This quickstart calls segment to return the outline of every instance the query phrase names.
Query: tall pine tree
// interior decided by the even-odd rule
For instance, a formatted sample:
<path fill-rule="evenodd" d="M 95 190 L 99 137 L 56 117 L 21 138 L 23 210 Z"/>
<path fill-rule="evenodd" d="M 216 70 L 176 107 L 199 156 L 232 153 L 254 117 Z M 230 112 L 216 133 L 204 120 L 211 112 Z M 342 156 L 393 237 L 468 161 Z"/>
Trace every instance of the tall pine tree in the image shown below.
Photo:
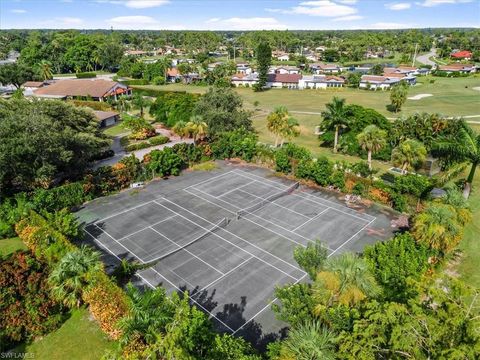
<path fill-rule="evenodd" d="M 255 91 L 261 91 L 266 85 L 268 78 L 268 70 L 271 64 L 271 57 L 272 53 L 271 48 L 269 44 L 265 42 L 261 42 L 257 48 L 256 55 L 259 77 L 259 82 L 254 86 Z"/>

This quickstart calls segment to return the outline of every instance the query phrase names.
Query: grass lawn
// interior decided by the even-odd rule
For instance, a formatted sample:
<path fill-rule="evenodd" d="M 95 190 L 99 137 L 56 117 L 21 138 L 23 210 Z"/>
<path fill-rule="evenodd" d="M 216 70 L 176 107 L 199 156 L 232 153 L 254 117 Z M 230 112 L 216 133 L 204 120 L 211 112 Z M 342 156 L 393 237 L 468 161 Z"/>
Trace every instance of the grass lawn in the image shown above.
<path fill-rule="evenodd" d="M 270 111 L 277 106 L 284 105 L 291 111 L 322 112 L 325 108 L 325 104 L 331 101 L 334 96 L 346 98 L 347 103 L 356 104 L 375 109 L 387 117 L 395 117 L 412 114 L 416 112 L 436 112 L 450 116 L 475 115 L 480 114 L 480 109 L 478 105 L 480 101 L 480 91 L 471 89 L 480 85 L 480 75 L 464 78 L 444 78 L 427 76 L 417 78 L 418 85 L 410 88 L 408 93 L 409 97 L 421 94 L 432 94 L 433 96 L 417 100 L 407 100 L 400 113 L 395 114 L 388 111 L 387 106 L 390 102 L 390 93 L 386 91 L 373 91 L 345 88 L 334 88 L 326 90 L 301 90 L 273 89 L 262 92 L 255 92 L 250 88 L 236 88 L 237 92 L 241 95 L 247 108 L 253 109 L 255 100 L 259 102 L 258 107 L 265 111 Z M 159 86 L 150 85 L 134 87 L 141 88 L 180 91 L 199 93 L 205 93 L 209 88 L 204 86 L 185 85 L 179 83 Z M 429 80 L 434 80 L 433 85 Z"/>
<path fill-rule="evenodd" d="M 85 309 L 78 309 L 72 311 L 71 317 L 57 330 L 38 340 L 31 344 L 17 347 L 13 352 L 24 352 L 33 354 L 31 358 L 36 359 L 49 359 L 54 360 L 58 359 L 83 360 L 100 359 L 106 350 L 112 349 L 116 346 L 115 342 L 109 340 L 94 321 L 90 320 L 88 311 Z"/>
<path fill-rule="evenodd" d="M 21 240 L 17 237 L 13 238 L 5 239 L 0 239 L 0 255 L 7 255 L 16 251 L 17 250 L 26 250 L 27 248 Z"/>
<path fill-rule="evenodd" d="M 118 122 L 118 123 L 103 130 L 103 132 L 107 135 L 111 136 L 115 136 L 121 134 L 126 133 L 129 131 L 123 127 L 122 122 Z"/>

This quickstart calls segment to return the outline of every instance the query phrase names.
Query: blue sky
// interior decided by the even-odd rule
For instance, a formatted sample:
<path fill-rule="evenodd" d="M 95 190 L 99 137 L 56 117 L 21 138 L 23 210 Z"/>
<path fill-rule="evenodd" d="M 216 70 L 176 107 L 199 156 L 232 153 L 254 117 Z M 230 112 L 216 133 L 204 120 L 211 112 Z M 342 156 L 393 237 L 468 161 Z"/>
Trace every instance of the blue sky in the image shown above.
<path fill-rule="evenodd" d="M 285 0 L 133 0 L 0 0 L 0 28 L 70 28 L 81 29 L 102 28 L 127 29 L 170 29 L 174 30 L 189 29 L 214 30 L 230 29 L 236 30 L 279 29 L 384 29 L 434 27 L 480 27 L 480 0 L 308 0 L 301 1 Z"/>

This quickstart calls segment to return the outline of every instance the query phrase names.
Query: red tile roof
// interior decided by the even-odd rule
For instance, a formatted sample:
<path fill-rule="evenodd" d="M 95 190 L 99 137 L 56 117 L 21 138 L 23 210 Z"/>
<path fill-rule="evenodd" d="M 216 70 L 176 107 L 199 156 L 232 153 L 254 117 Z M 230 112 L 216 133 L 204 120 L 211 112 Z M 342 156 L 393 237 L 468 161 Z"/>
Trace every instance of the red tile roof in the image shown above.
<path fill-rule="evenodd" d="M 177 68 L 171 68 L 167 70 L 167 75 L 171 77 L 175 77 L 179 75 L 180 75 L 180 73 Z"/>
<path fill-rule="evenodd" d="M 472 52 L 468 51 L 461 51 L 451 54 L 452 57 L 457 58 L 471 58 L 472 56 Z"/>
<path fill-rule="evenodd" d="M 298 83 L 298 81 L 302 78 L 302 74 L 269 74 L 268 79 L 269 82 L 273 82 L 290 83 Z"/>

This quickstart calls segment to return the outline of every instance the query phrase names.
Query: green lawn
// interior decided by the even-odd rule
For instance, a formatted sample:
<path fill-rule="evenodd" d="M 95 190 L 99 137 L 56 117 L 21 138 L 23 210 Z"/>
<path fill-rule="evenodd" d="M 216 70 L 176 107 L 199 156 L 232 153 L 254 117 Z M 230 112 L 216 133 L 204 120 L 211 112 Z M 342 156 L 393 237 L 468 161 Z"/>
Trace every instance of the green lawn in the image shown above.
<path fill-rule="evenodd" d="M 388 111 L 387 106 L 390 102 L 390 93 L 386 91 L 373 91 L 345 88 L 335 88 L 324 90 L 301 90 L 273 89 L 262 92 L 255 92 L 250 88 L 240 88 L 236 89 L 243 99 L 247 108 L 253 108 L 255 100 L 259 102 L 259 108 L 266 111 L 270 111 L 275 107 L 281 105 L 285 106 L 292 111 L 321 112 L 325 109 L 325 104 L 331 101 L 334 96 L 346 98 L 347 103 L 360 105 L 372 108 L 389 117 L 412 114 L 416 112 L 437 112 L 448 116 L 479 115 L 480 91 L 473 90 L 474 87 L 480 87 L 480 75 L 463 78 L 444 78 L 428 76 L 417 78 L 418 85 L 410 88 L 408 93 L 409 97 L 421 94 L 432 94 L 433 96 L 417 100 L 407 100 L 400 113 L 395 114 Z M 185 85 L 179 83 L 159 86 L 150 85 L 135 87 L 144 88 L 205 93 L 209 88 L 204 86 Z M 434 79 L 434 84 L 429 82 Z"/>
<path fill-rule="evenodd" d="M 123 127 L 122 122 L 118 122 L 118 123 L 103 130 L 103 132 L 107 135 L 111 136 L 115 136 L 121 134 L 126 133 L 129 131 Z"/>
<path fill-rule="evenodd" d="M 16 251 L 17 250 L 26 250 L 27 248 L 21 240 L 17 237 L 13 238 L 7 239 L 0 239 L 0 255 L 7 255 Z"/>
<path fill-rule="evenodd" d="M 73 310 L 70 318 L 57 330 L 40 339 L 29 345 L 18 346 L 13 352 L 20 352 L 33 354 L 31 358 L 35 359 L 64 360 L 62 359 L 77 360 L 87 360 L 100 359 L 106 350 L 115 349 L 116 343 L 107 339 L 105 335 L 94 321 L 90 320 L 88 311 L 84 309 Z"/>

